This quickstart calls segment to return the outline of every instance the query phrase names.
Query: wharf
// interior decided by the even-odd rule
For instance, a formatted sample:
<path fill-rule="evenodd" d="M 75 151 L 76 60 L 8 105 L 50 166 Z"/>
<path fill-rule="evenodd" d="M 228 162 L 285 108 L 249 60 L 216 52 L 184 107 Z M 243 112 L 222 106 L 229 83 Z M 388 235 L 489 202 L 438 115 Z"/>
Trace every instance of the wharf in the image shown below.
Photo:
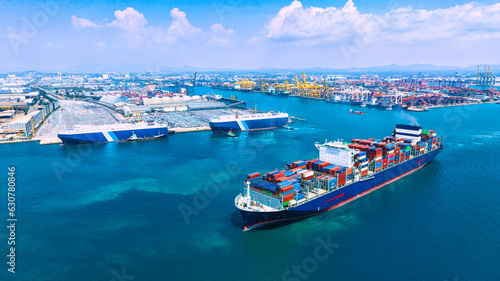
<path fill-rule="evenodd" d="M 187 132 L 204 131 L 211 130 L 209 126 L 203 126 L 199 127 L 185 128 L 176 127 L 178 128 L 173 128 L 169 129 L 169 133 L 183 133 Z"/>
<path fill-rule="evenodd" d="M 47 137 L 45 138 L 41 138 L 40 141 L 40 145 L 57 144 L 62 144 L 62 140 L 57 137 Z"/>
<path fill-rule="evenodd" d="M 491 103 L 495 103 L 497 101 L 489 101 L 485 102 L 481 102 L 463 103 L 458 104 L 444 105 L 429 105 L 427 106 L 429 109 L 434 108 L 453 107 L 460 106 L 472 105 L 487 104 Z"/>
<path fill-rule="evenodd" d="M 37 141 L 36 140 L 30 139 L 17 139 L 15 140 L 1 140 L 0 143 L 1 144 L 18 143 L 27 142 Z"/>
<path fill-rule="evenodd" d="M 235 99 L 233 99 L 222 97 L 220 100 L 228 105 L 228 107 L 238 107 L 244 109 L 246 109 L 246 101 L 239 100 Z"/>

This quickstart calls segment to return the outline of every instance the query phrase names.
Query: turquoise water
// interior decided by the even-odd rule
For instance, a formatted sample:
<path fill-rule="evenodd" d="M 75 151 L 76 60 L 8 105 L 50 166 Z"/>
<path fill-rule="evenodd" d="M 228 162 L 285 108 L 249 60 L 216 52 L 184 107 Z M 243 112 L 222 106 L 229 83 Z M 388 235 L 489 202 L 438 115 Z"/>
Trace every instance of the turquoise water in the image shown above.
<path fill-rule="evenodd" d="M 467 87 L 471 88 L 483 90 L 487 90 L 488 89 L 493 88 L 497 90 L 499 90 L 500 88 L 500 86 L 491 86 L 493 85 L 486 86 L 470 85 Z"/>
<path fill-rule="evenodd" d="M 0 166 L 3 170 L 4 195 L 0 206 L 7 206 L 7 166 L 14 165 L 17 170 L 17 262 L 15 275 L 8 273 L 6 263 L 0 275 L 1 280 L 307 280 L 497 280 L 500 275 L 500 176 L 498 172 L 498 148 L 500 144 L 500 106 L 496 104 L 433 109 L 428 112 L 410 113 L 365 108 L 366 115 L 347 114 L 349 106 L 297 98 L 271 97 L 259 94 L 219 91 L 225 96 L 236 94 L 251 106 L 256 102 L 259 109 L 282 110 L 308 121 L 290 124 L 296 131 L 275 130 L 240 133 L 237 139 L 205 132 L 178 134 L 156 141 L 82 146 L 39 145 L 35 143 L 0 145 Z M 433 129 L 445 136 L 445 149 L 434 161 L 419 171 L 343 207 L 311 218 L 277 228 L 242 232 L 241 219 L 234 206 L 234 198 L 242 189 L 242 183 L 247 173 L 282 168 L 286 162 L 316 157 L 315 141 L 322 142 L 326 139 L 383 137 L 389 135 L 398 122 L 408 123 L 413 117 L 426 129 Z M 7 234 L 3 226 L 0 241 L 3 260 L 7 254 Z M 333 245 L 327 250 L 315 251 L 322 245 L 319 240 Z M 1 207 L 0 218 L 6 225 L 7 210 Z M 198 88 L 200 94 L 208 89 Z"/>

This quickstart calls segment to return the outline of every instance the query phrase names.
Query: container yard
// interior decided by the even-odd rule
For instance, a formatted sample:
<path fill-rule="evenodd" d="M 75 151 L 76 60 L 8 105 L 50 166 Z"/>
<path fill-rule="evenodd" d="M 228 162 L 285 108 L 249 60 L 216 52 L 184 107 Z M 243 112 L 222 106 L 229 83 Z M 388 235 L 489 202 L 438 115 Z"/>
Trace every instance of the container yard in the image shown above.
<path fill-rule="evenodd" d="M 67 129 L 70 129 L 77 125 L 106 125 L 118 123 L 122 123 L 116 116 L 116 114 L 111 112 L 110 109 L 103 106 L 82 101 L 60 100 L 61 108 L 53 113 L 47 120 L 43 126 L 37 131 L 33 140 L 39 140 L 41 144 L 61 143 L 61 141 L 57 136 L 58 133 Z"/>
<path fill-rule="evenodd" d="M 168 112 L 151 112 L 153 113 L 139 115 L 140 121 L 147 122 L 155 122 L 161 124 L 167 124 L 174 132 L 185 132 L 192 128 L 195 131 L 206 130 L 210 130 L 209 124 L 209 120 L 218 116 L 240 114 L 248 114 L 252 112 L 252 110 L 246 109 L 233 109 L 230 108 L 226 109 L 218 109 L 196 110 L 190 111 Z M 138 118 L 129 117 L 130 122 L 135 122 Z"/>

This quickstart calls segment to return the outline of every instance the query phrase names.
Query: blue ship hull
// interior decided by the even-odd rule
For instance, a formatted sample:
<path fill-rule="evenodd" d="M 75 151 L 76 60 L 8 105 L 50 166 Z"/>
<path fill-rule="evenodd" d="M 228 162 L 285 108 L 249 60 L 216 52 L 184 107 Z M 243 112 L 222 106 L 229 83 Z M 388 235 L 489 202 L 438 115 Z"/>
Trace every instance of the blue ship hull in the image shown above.
<path fill-rule="evenodd" d="M 261 226 L 268 224 L 303 218 L 321 213 L 344 205 L 398 179 L 411 173 L 421 168 L 429 162 L 442 151 L 442 146 L 441 148 L 416 157 L 408 161 L 392 167 L 380 172 L 376 173 L 372 179 L 357 182 L 334 191 L 317 198 L 312 199 L 308 202 L 282 211 L 268 212 L 253 212 L 240 210 L 246 230 Z"/>
<path fill-rule="evenodd" d="M 229 132 L 230 130 L 235 131 L 246 131 L 253 130 L 268 129 L 280 127 L 286 125 L 288 122 L 288 118 L 283 118 L 273 118 L 250 120 L 229 121 L 225 122 L 209 122 L 209 125 L 213 132 Z"/>
<path fill-rule="evenodd" d="M 78 133 L 61 133 L 57 136 L 62 140 L 63 144 L 74 144 L 97 143 L 103 143 L 121 141 L 126 141 L 134 134 L 139 138 L 152 138 L 159 135 L 168 135 L 168 129 L 169 128 L 165 127 L 155 128 L 141 128 L 125 130 L 107 131 L 100 132 Z"/>

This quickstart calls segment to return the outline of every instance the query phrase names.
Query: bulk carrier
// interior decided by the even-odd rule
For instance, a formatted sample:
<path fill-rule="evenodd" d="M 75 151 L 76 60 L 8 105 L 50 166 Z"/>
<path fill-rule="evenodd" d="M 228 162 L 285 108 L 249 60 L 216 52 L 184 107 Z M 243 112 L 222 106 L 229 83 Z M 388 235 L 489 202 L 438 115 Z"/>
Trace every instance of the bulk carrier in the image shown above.
<path fill-rule="evenodd" d="M 240 210 L 246 230 L 274 223 L 303 218 L 336 208 L 348 203 L 421 168 L 427 164 L 443 150 L 442 139 L 433 131 L 422 130 L 422 126 L 406 125 L 397 125 L 392 135 L 383 139 L 353 140 L 349 143 L 338 141 L 314 144 L 319 151 L 319 158 L 307 161 L 297 161 L 286 165 L 286 170 L 270 172 L 262 176 L 258 173 L 248 174 L 245 183 L 244 191 L 235 198 L 235 205 Z"/>
<path fill-rule="evenodd" d="M 74 126 L 74 128 L 63 131 L 58 134 L 58 137 L 62 140 L 63 144 L 101 143 L 124 141 L 154 139 L 168 135 L 168 127 L 164 125 L 160 125 L 153 123 L 144 123 L 140 124 L 122 124 L 100 125 L 96 126 L 86 125 Z"/>
<path fill-rule="evenodd" d="M 214 118 L 209 121 L 209 125 L 213 132 L 245 131 L 266 129 L 270 129 L 280 127 L 286 125 L 289 121 L 289 117 L 287 113 L 276 113 L 271 112 L 267 113 L 258 113 L 239 115 L 225 115 L 218 117 Z"/>

